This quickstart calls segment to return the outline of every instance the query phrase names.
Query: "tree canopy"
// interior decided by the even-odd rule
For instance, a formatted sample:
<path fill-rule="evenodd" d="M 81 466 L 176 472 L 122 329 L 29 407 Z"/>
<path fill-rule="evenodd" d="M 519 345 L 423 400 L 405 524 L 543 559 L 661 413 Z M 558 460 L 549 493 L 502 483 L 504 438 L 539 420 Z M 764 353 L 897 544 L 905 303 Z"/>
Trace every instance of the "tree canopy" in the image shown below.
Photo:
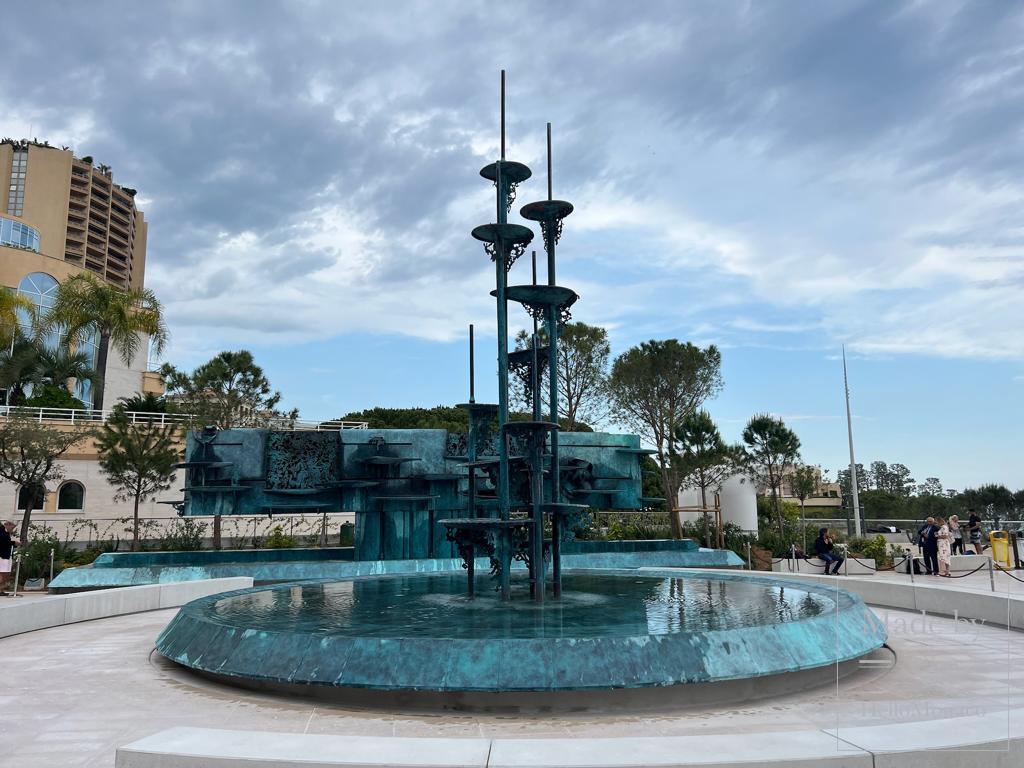
<path fill-rule="evenodd" d="M 673 436 L 671 460 L 683 487 L 700 490 L 701 498 L 704 546 L 712 545 L 709 534 L 709 513 L 708 492 L 718 493 L 727 478 L 736 473 L 743 464 L 745 457 L 742 446 L 726 444 L 710 415 L 704 409 L 685 416 L 681 423 L 677 425 Z"/>
<path fill-rule="evenodd" d="M 602 422 L 609 413 L 609 400 L 607 386 L 610 346 L 606 329 L 579 322 L 572 322 L 560 327 L 556 362 L 560 386 L 558 412 L 563 428 L 569 431 L 577 431 L 579 424 L 593 425 Z M 547 366 L 543 366 L 541 373 L 541 400 L 544 408 L 550 408 L 547 387 L 548 373 Z M 516 349 L 529 349 L 531 344 L 530 335 L 524 329 L 516 337 Z M 538 331 L 538 344 L 545 347 L 548 342 L 546 327 L 542 325 Z M 525 398 L 519 398 L 519 404 L 525 411 L 530 408 Z"/>
<path fill-rule="evenodd" d="M 139 534 L 139 509 L 140 503 L 162 491 L 169 489 L 175 473 L 175 463 L 181 460 L 182 447 L 175 426 L 148 422 L 134 423 L 125 415 L 124 408 L 120 408 L 103 426 L 96 437 L 100 467 L 107 480 L 115 490 L 115 499 L 133 501 L 133 551 L 138 548 Z"/>
<path fill-rule="evenodd" d="M 781 480 L 787 467 L 795 462 L 799 456 L 800 441 L 796 434 L 786 426 L 782 419 L 766 414 L 759 414 L 750 419 L 743 431 L 743 440 L 746 446 L 748 465 L 754 472 L 759 483 L 769 489 L 781 532 L 785 531 L 779 494 Z"/>
<path fill-rule="evenodd" d="M 161 305 L 154 292 L 144 288 L 121 289 L 90 274 L 75 274 L 60 284 L 54 303 L 44 319 L 47 328 L 60 331 L 64 345 L 70 347 L 80 342 L 92 333 L 99 333 L 99 343 L 96 369 L 101 376 L 106 370 L 109 352 L 112 347 L 127 366 L 137 355 L 146 336 L 156 354 L 162 352 L 169 336 Z M 102 410 L 104 403 L 104 385 L 100 378 L 93 388 L 94 407 Z"/>
<path fill-rule="evenodd" d="M 282 412 L 277 409 L 282 395 L 273 389 L 262 368 L 255 364 L 252 354 L 246 350 L 221 352 L 209 361 L 199 366 L 189 375 L 166 363 L 160 370 L 167 388 L 167 399 L 176 404 L 178 410 L 195 416 L 196 422 L 204 426 L 213 425 L 226 429 L 237 427 L 260 427 L 278 420 L 293 420 L 298 418 L 298 411 Z"/>
<path fill-rule="evenodd" d="M 468 428 L 468 415 L 465 409 L 453 406 L 440 405 L 430 408 L 415 407 L 411 408 L 393 408 L 377 407 L 351 412 L 340 417 L 339 420 L 350 421 L 365 421 L 372 429 L 443 429 L 453 432 L 466 432 Z"/>
<path fill-rule="evenodd" d="M 694 413 L 704 401 L 718 393 L 722 386 L 720 351 L 713 345 L 703 348 L 673 339 L 662 341 L 652 340 L 631 348 L 616 358 L 608 381 L 613 417 L 617 422 L 639 434 L 656 448 L 665 494 L 671 510 L 674 506 L 680 487 L 678 472 L 671 466 L 670 451 L 676 428 L 688 414 Z M 681 535 L 677 516 L 672 513 L 671 519 L 674 536 Z"/>

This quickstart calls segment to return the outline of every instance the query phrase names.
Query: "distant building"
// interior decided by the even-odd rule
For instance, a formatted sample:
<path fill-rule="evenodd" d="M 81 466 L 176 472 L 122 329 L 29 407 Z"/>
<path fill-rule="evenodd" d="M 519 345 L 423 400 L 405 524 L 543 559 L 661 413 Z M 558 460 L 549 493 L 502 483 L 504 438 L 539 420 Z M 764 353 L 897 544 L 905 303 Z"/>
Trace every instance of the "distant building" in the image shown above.
<path fill-rule="evenodd" d="M 52 305 L 59 284 L 75 274 L 91 274 L 117 287 L 138 288 L 144 284 L 148 224 L 135 202 L 136 190 L 114 183 L 110 167 L 94 165 L 91 157 L 76 158 L 70 150 L 36 142 L 0 140 L 0 283 L 29 298 L 42 310 Z M 71 451 L 62 462 L 68 477 L 56 487 L 48 488 L 36 521 L 50 525 L 80 517 L 99 519 L 130 515 L 130 505 L 113 501 L 113 493 L 100 472 L 92 439 Z M 140 392 L 164 393 L 160 375 L 147 371 L 148 343 L 143 337 L 137 356 L 127 366 L 114 350 L 109 354 L 104 377 L 106 407 Z M 22 490 L 0 482 L 0 518 L 20 519 Z M 73 423 L 69 414 L 51 414 L 57 418 L 46 419 L 62 429 L 77 429 L 92 416 L 80 411 Z M 74 395 L 85 403 L 91 403 L 91 386 L 80 381 Z M 142 514 L 167 516 L 170 508 L 145 503 Z M 96 367 L 98 337 L 84 341 Z"/>
<path fill-rule="evenodd" d="M 823 482 L 821 468 L 811 467 L 815 470 L 816 486 L 814 493 L 805 500 L 804 504 L 807 514 L 811 516 L 830 517 L 842 517 L 842 496 L 841 485 L 836 482 Z M 790 466 L 783 474 L 781 486 L 781 498 L 785 501 L 789 501 L 799 504 L 800 501 L 793 489 L 793 478 L 795 467 Z"/>
<path fill-rule="evenodd" d="M 94 167 L 91 157 L 76 158 L 71 151 L 34 142 L 6 140 L 0 141 L 0 283 L 27 297 L 44 309 L 52 304 L 59 284 L 74 274 L 92 274 L 116 286 L 138 288 L 144 285 L 147 227 L 143 213 L 135 207 L 135 190 L 114 183 L 109 166 Z M 163 392 L 160 376 L 147 371 L 148 344 L 142 343 L 137 357 L 126 366 L 118 354 L 110 354 L 104 374 L 106 403 L 141 392 Z M 91 400 L 89 383 L 80 383 L 75 396 L 87 403 Z M 85 341 L 95 367 L 98 338 Z"/>
<path fill-rule="evenodd" d="M 738 473 L 726 479 L 717 495 L 717 503 L 721 509 L 723 522 L 736 524 L 741 530 L 757 532 L 757 496 L 766 494 L 767 489 L 758 486 L 753 479 Z M 843 517 L 841 486 L 837 483 L 823 482 L 821 470 L 815 467 L 817 483 L 814 493 L 805 500 L 805 511 L 808 516 L 830 518 Z M 699 489 L 684 489 L 680 491 L 677 501 L 677 512 L 682 522 L 699 522 L 703 514 Z M 782 477 L 781 500 L 800 504 L 792 486 L 793 469 L 789 467 Z M 717 494 L 709 491 L 707 498 L 709 513 L 713 517 Z"/>

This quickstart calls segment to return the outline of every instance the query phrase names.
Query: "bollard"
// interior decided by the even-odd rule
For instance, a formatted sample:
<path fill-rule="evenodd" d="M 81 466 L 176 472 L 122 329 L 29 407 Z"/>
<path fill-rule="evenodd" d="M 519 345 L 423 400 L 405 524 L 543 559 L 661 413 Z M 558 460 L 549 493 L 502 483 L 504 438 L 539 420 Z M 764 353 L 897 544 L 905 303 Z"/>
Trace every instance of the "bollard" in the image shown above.
<path fill-rule="evenodd" d="M 849 552 L 848 548 L 844 549 L 844 553 L 843 570 L 844 576 L 848 575 Z"/>
<path fill-rule="evenodd" d="M 50 551 L 49 564 L 49 581 L 48 583 L 53 581 L 54 563 L 55 550 L 52 547 Z"/>
<path fill-rule="evenodd" d="M 908 553 L 908 571 L 910 575 L 910 579 L 913 586 L 914 583 L 914 570 L 915 562 L 914 558 L 912 554 Z"/>
<path fill-rule="evenodd" d="M 990 555 L 988 558 L 988 568 L 990 580 L 990 587 L 992 592 L 995 592 L 994 579 L 993 557 Z"/>
<path fill-rule="evenodd" d="M 19 552 L 16 556 L 16 565 L 14 585 L 14 589 L 11 597 L 18 598 L 18 590 L 20 578 L 20 573 L 21 555 Z"/>
<path fill-rule="evenodd" d="M 748 540 L 745 545 L 746 547 L 747 570 L 752 570 L 751 553 L 751 546 Z"/>
<path fill-rule="evenodd" d="M 795 544 L 791 544 L 790 557 L 789 567 L 791 572 L 799 570 L 798 564 L 796 559 L 796 555 Z"/>

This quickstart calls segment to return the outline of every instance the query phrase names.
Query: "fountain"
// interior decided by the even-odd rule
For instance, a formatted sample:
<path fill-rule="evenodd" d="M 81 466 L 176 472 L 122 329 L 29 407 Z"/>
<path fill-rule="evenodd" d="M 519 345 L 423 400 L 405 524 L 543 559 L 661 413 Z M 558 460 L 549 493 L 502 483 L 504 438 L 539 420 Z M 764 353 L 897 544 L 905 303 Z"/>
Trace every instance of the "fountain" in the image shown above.
<path fill-rule="evenodd" d="M 547 257 L 547 283 L 538 283 L 534 256 L 532 282 L 509 285 L 509 270 L 524 253 L 534 234 L 528 227 L 508 221 L 517 186 L 528 180 L 532 171 L 505 157 L 504 71 L 501 84 L 501 157 L 479 172 L 496 190 L 496 222 L 478 226 L 472 232 L 496 265 L 498 404 L 476 403 L 473 379 L 473 342 L 470 328 L 469 428 L 463 440 L 438 430 L 362 430 L 366 434 L 274 433 L 264 429 L 190 435 L 186 512 L 323 509 L 327 504 L 356 513 L 356 561 L 372 561 L 374 572 L 252 588 L 192 601 L 170 623 L 157 640 L 157 651 L 176 664 L 229 683 L 380 706 L 397 703 L 443 707 L 593 706 L 628 701 L 630 708 L 665 701 L 697 702 L 735 700 L 835 682 L 836 676 L 856 668 L 858 658 L 880 647 L 886 635 L 856 596 L 830 586 L 764 578 L 749 573 L 705 572 L 699 575 L 651 567 L 625 569 L 600 560 L 601 551 L 563 571 L 563 560 L 587 549 L 573 532 L 590 507 L 637 509 L 650 501 L 641 497 L 641 460 L 647 452 L 636 437 L 601 433 L 559 433 L 557 345 L 560 324 L 566 322 L 577 295 L 556 283 L 556 250 L 570 203 L 552 198 L 551 130 L 548 128 L 548 199 L 523 206 L 520 213 L 528 221 L 539 222 Z M 694 554 L 695 543 L 608 542 L 604 553 L 631 551 L 631 566 L 657 565 L 657 550 Z M 508 305 L 519 303 L 533 316 L 534 333 L 526 350 L 508 350 Z M 509 412 L 509 371 L 517 373 L 533 407 L 529 420 L 512 420 Z M 463 568 L 431 566 L 437 573 L 402 572 L 392 566 L 398 560 L 436 563 L 456 555 Z M 549 412 L 542 414 L 542 366 L 547 366 Z M 541 347 L 538 327 L 546 328 L 547 345 Z"/>

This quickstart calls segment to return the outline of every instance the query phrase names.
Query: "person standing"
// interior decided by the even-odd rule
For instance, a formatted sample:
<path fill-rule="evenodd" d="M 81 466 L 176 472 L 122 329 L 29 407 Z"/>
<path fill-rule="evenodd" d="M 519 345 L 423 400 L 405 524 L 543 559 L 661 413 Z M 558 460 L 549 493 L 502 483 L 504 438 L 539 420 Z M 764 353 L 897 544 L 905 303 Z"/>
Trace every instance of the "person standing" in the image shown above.
<path fill-rule="evenodd" d="M 951 543 L 952 539 L 950 530 L 944 519 L 939 517 L 936 522 L 938 529 L 936 536 L 937 540 L 938 575 L 946 577 L 950 575 L 949 571 L 951 554 Z"/>
<path fill-rule="evenodd" d="M 951 555 L 964 554 L 964 542 L 963 531 L 959 524 L 958 516 L 954 514 L 950 516 L 948 524 L 951 537 Z"/>
<path fill-rule="evenodd" d="M 928 517 L 925 524 L 918 532 L 918 543 L 924 562 L 927 575 L 938 575 L 938 537 L 937 539 L 938 528 L 934 517 Z"/>
<path fill-rule="evenodd" d="M 819 535 L 814 543 L 816 555 L 825 563 L 825 568 L 824 575 L 829 575 L 829 567 L 833 562 L 835 565 L 830 575 L 837 575 L 840 567 L 844 561 L 843 557 L 839 555 L 833 554 L 834 542 L 828 529 L 823 527 L 819 531 Z"/>
<path fill-rule="evenodd" d="M 969 509 L 968 531 L 970 543 L 974 547 L 976 554 L 982 554 L 983 550 L 982 543 L 982 532 L 981 519 L 974 508 Z"/>
<path fill-rule="evenodd" d="M 12 538 L 12 534 L 15 528 L 14 522 L 6 521 L 0 528 L 0 594 L 5 596 L 8 594 L 5 590 L 7 581 L 12 569 L 13 550 L 20 544 Z"/>

